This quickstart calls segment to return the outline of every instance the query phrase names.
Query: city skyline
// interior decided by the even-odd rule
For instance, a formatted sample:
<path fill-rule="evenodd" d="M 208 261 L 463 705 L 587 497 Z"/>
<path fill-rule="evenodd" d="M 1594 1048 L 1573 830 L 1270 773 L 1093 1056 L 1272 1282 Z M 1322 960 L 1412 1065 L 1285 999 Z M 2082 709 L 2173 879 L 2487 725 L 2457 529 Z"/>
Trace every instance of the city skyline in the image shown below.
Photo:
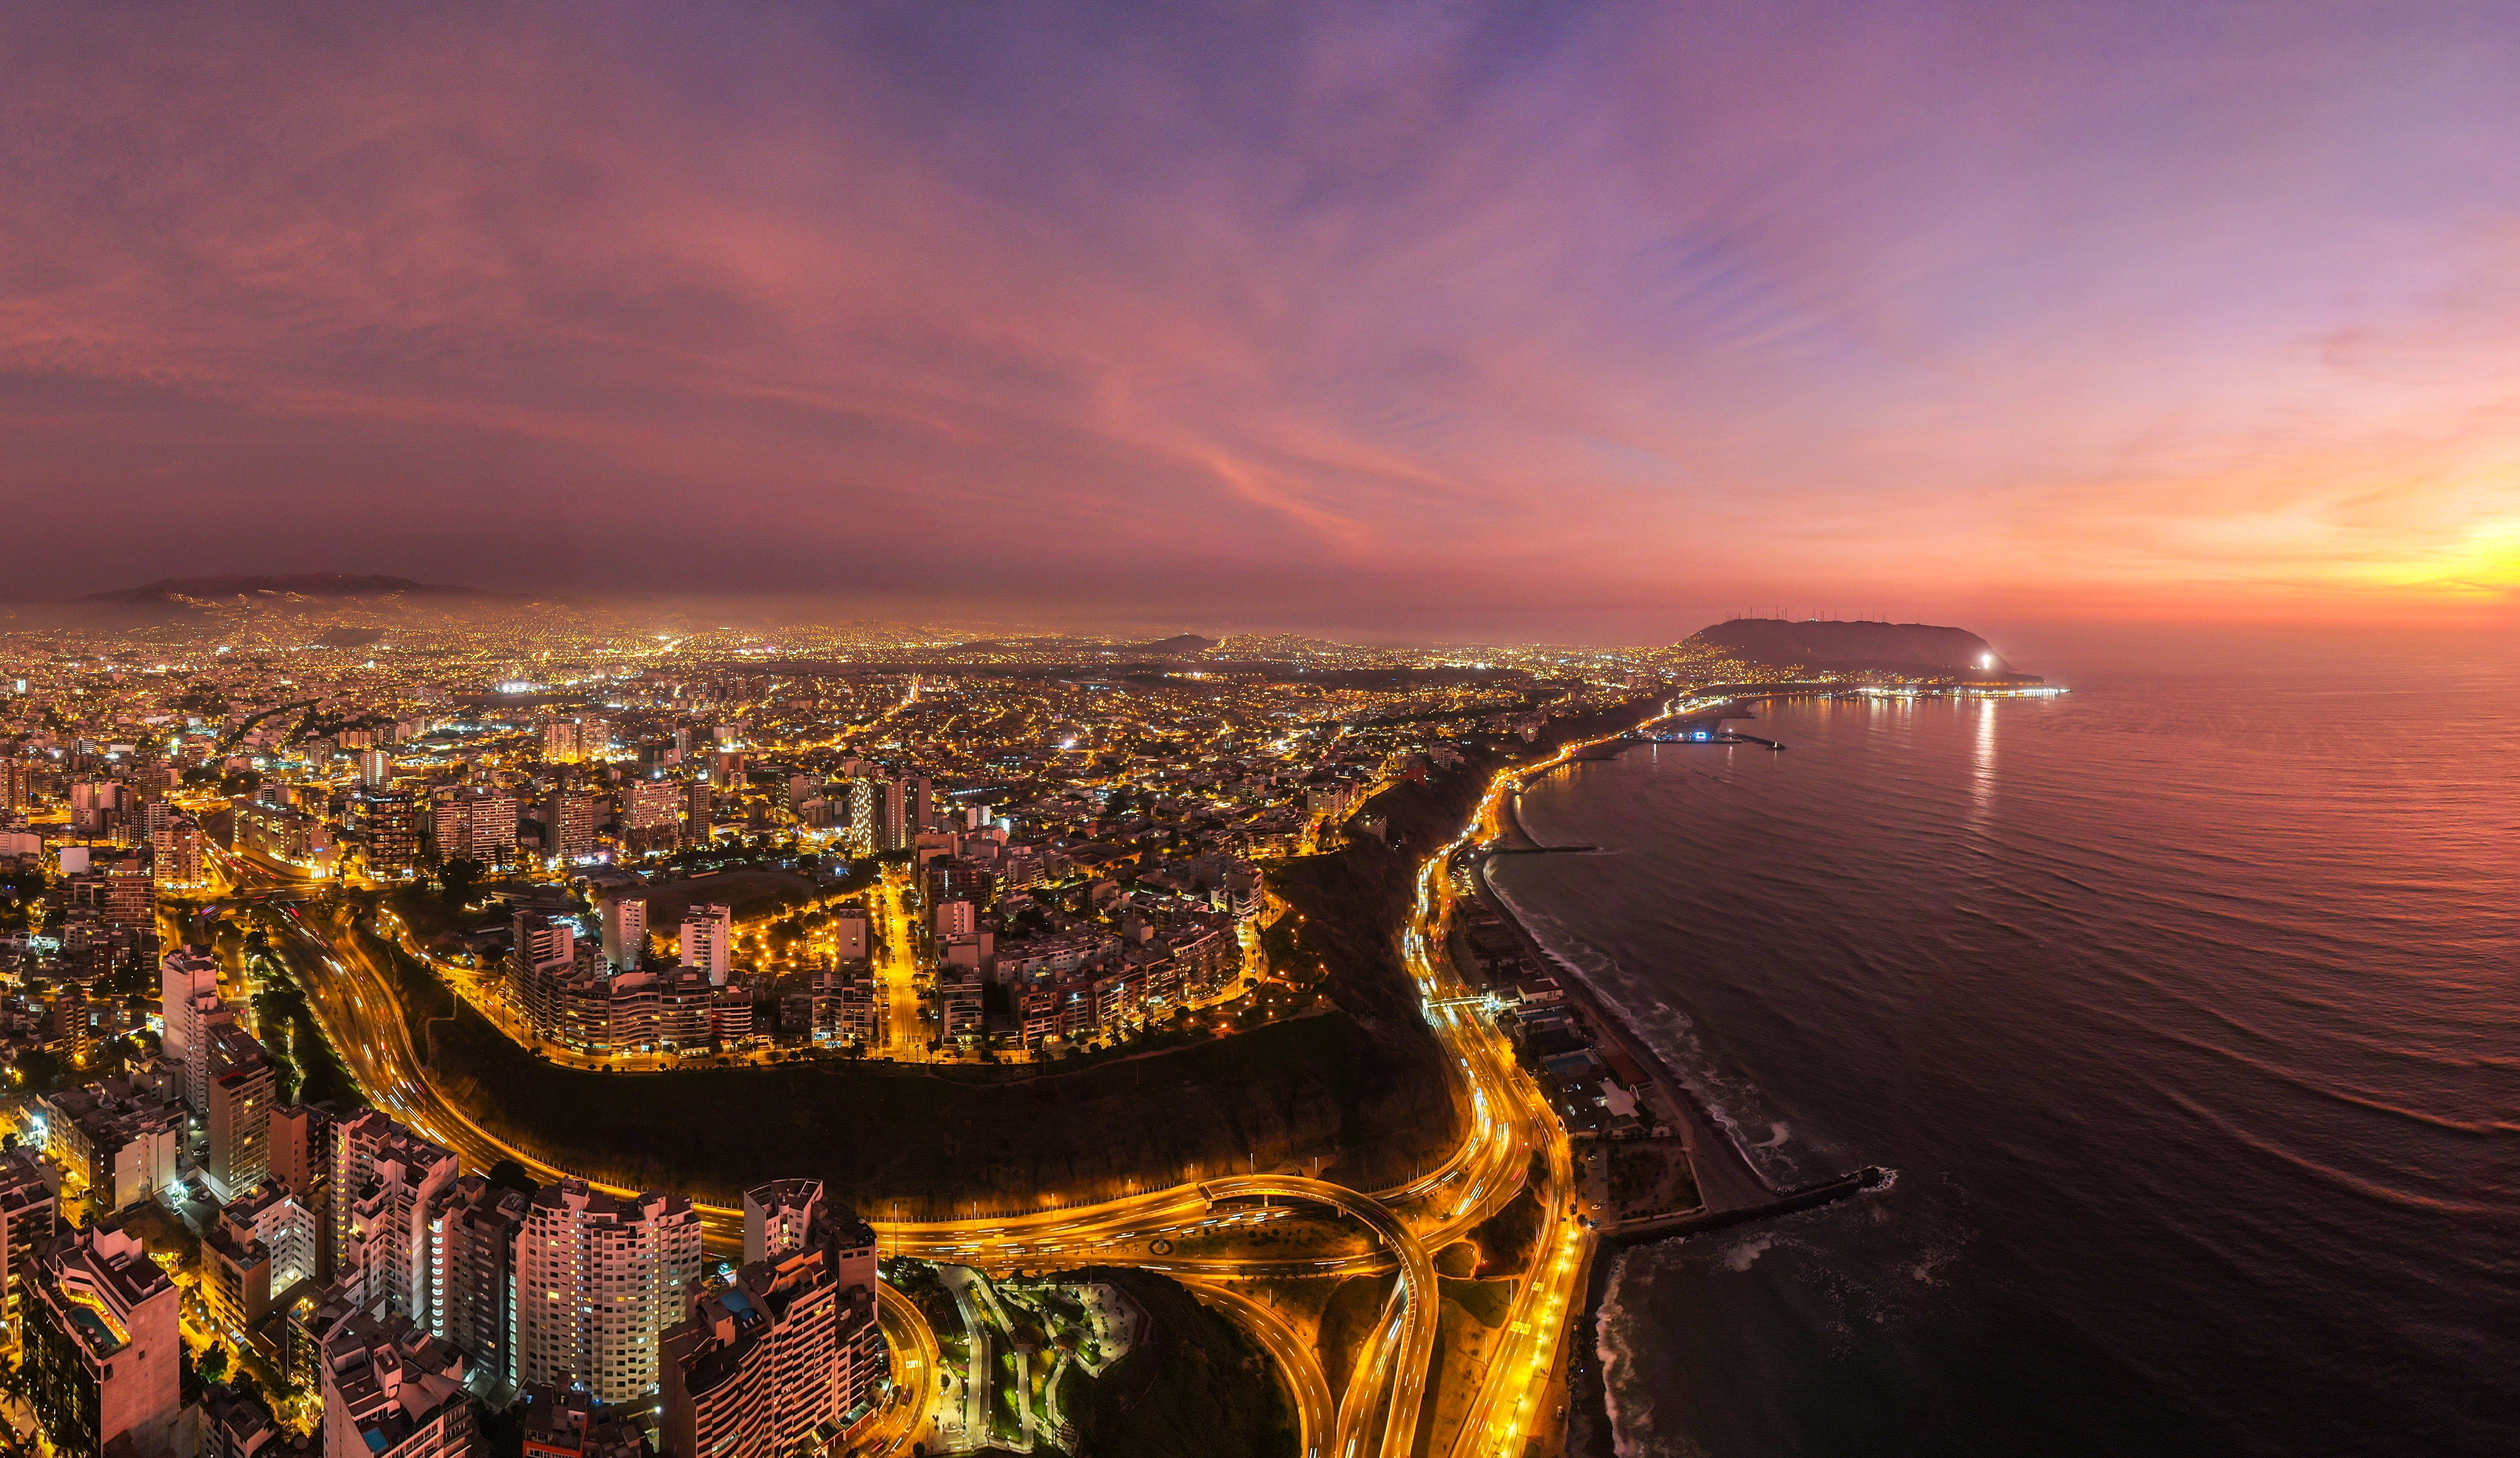
<path fill-rule="evenodd" d="M 738 25 L 684 9 L 267 19 L 90 10 L 29 18 L 7 76 L 14 198 L 0 209 L 0 421 L 18 524 L 52 548 L 19 567 L 13 594 L 55 598 L 200 571 L 374 571 L 571 598 L 776 594 L 908 617 L 1237 622 L 1433 637 L 1671 642 L 1740 603 L 1968 624 L 2075 620 L 2507 625 L 2515 574 L 2509 236 L 2518 104 L 2504 19 L 2476 10 L 2282 6 L 2092 13 L 1600 8 L 1188 16 L 1150 10 L 752 12 Z M 80 526 L 101 500 L 127 522 L 111 539 Z"/>
<path fill-rule="evenodd" d="M 1358 3 L 137 5 L 13 12 L 0 78 L 0 489 L 14 552 L 0 580 L 0 1436 L 48 1458 L 1498 1458 L 1946 1452 L 2502 1454 L 2520 1427 L 2510 1037 L 2520 757 L 2520 8 L 2424 0 Z"/>

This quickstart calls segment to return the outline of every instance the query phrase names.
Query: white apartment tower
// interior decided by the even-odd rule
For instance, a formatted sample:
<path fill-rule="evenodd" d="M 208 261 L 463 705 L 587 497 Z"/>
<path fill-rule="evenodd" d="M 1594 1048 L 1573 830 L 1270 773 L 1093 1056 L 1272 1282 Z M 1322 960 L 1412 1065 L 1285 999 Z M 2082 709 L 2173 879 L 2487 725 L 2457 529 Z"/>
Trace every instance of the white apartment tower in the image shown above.
<path fill-rule="evenodd" d="M 233 1019 L 218 994 L 216 963 L 206 946 L 189 945 L 161 959 L 161 1052 L 164 1059 L 183 1069 L 185 1097 L 194 1111 L 205 1110 L 210 1064 L 206 1056 L 209 1029 Z"/>
<path fill-rule="evenodd" d="M 433 1325 L 430 1221 L 440 1193 L 455 1183 L 461 1171 L 456 1155 L 404 1129 L 383 1114 L 372 1110 L 338 1126 L 334 1152 L 333 1213 L 337 1278 L 354 1284 L 356 1303 L 365 1310 L 396 1312 L 426 1329 Z"/>
<path fill-rule="evenodd" d="M 467 1362 L 463 1353 L 401 1317 L 353 1312 L 335 1325 L 322 1342 L 323 1458 L 465 1458 L 477 1445 L 477 1420 L 466 1390 Z"/>
<path fill-rule="evenodd" d="M 680 928 L 680 953 L 682 966 L 687 969 L 705 971 L 711 985 L 725 986 L 731 970 L 733 934 L 731 909 L 724 905 L 694 905 L 687 910 Z"/>
<path fill-rule="evenodd" d="M 765 1260 L 781 1258 L 804 1246 L 823 1196 L 822 1181 L 802 1178 L 776 1181 L 745 1191 L 742 1200 L 744 1226 L 744 1264 L 748 1266 Z"/>
<path fill-rule="evenodd" d="M 620 896 L 605 903 L 603 914 L 603 951 L 607 963 L 615 969 L 636 969 L 645 941 L 648 926 L 647 902 L 644 897 Z"/>
<path fill-rule="evenodd" d="M 521 1384 L 582 1385 L 597 1402 L 621 1403 L 651 1398 L 658 1390 L 659 1334 L 683 1316 L 684 1289 L 702 1269 L 699 1215 L 681 1198 L 652 1193 L 625 1201 L 592 1190 L 584 1181 L 570 1180 L 546 1187 L 528 1209 L 517 1246 L 517 1378 Z"/>
<path fill-rule="evenodd" d="M 832 923 L 838 957 L 844 962 L 863 962 L 869 957 L 868 915 L 865 905 L 853 904 L 837 908 Z"/>

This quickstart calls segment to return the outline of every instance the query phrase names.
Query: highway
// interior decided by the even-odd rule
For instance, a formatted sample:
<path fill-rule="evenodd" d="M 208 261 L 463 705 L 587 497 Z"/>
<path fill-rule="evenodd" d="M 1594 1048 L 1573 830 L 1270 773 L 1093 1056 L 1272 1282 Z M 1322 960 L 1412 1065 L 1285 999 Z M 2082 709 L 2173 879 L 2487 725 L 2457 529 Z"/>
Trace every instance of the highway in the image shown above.
<path fill-rule="evenodd" d="M 1571 1210 L 1573 1157 L 1565 1131 L 1494 1025 L 1474 1012 L 1439 950 L 1453 906 L 1447 865 L 1457 849 L 1499 834 L 1502 797 L 1589 746 L 1571 745 L 1550 760 L 1498 775 L 1468 827 L 1425 861 L 1403 945 L 1430 1025 L 1451 1061 L 1466 1138 L 1444 1162 L 1401 1187 L 1370 1193 L 1290 1175 L 1245 1175 L 1177 1186 L 1080 1207 L 943 1222 L 874 1222 L 895 1253 L 997 1270 L 1101 1261 L 1144 1266 L 1210 1281 L 1233 1276 L 1319 1274 L 1396 1267 L 1401 1275 L 1331 1418 L 1311 1410 L 1312 1433 L 1329 1432 L 1337 1458 L 1413 1454 L 1435 1342 L 1438 1293 L 1430 1255 L 1515 1198 L 1540 1153 L 1542 1236 L 1532 1279 L 1522 1282 L 1464 1426 L 1449 1450 L 1460 1457 L 1518 1450 L 1539 1421 L 1594 1242 Z M 376 962 L 348 908 L 280 903 L 259 910 L 303 974 L 310 1008 L 372 1101 L 478 1169 L 511 1158 L 544 1180 L 566 1174 L 491 1136 L 428 1082 L 394 995 L 392 975 Z M 1375 1255 L 1316 1260 L 1160 1259 L 1146 1243 L 1214 1221 L 1218 1206 L 1265 1197 L 1318 1204 L 1360 1221 L 1378 1244 Z M 934 1342 L 914 1306 L 884 1288 L 897 1370 L 924 1372 L 934 1393 Z M 252 861 L 221 856 L 248 902 L 300 889 Z M 741 1249 L 741 1211 L 696 1204 L 711 1251 Z M 897 934 L 907 917 L 900 888 L 888 882 L 870 898 Z M 1308 1392 L 1284 1356 L 1302 1408 L 1328 1392 Z M 892 941 L 896 968 L 908 972 L 907 941 Z M 1264 1347 L 1274 1339 L 1238 1307 Z M 897 1043 L 906 1032 L 898 1010 L 889 1033 Z"/>
<path fill-rule="evenodd" d="M 1270 1354 L 1285 1381 L 1298 1417 L 1299 1458 L 1321 1458 L 1322 1446 L 1331 1433 L 1335 1412 L 1326 1378 L 1311 1344 L 1275 1308 L 1211 1280 L 1193 1277 L 1183 1281 L 1200 1300 L 1222 1311 L 1248 1331 Z"/>
<path fill-rule="evenodd" d="M 935 1336 L 916 1303 L 889 1285 L 878 1283 L 878 1317 L 891 1350 L 894 1390 L 886 1406 L 857 1441 L 857 1450 L 873 1458 L 888 1458 L 907 1449 L 924 1426 L 935 1401 L 941 1357 Z"/>

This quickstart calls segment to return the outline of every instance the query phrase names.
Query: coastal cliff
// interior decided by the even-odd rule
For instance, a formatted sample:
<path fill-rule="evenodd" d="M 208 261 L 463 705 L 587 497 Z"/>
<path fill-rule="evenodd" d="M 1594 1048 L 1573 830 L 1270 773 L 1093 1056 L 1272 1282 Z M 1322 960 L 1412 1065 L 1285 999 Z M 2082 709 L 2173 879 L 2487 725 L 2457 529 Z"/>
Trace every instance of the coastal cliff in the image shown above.
<path fill-rule="evenodd" d="M 1700 630 L 1686 642 L 1757 664 L 1821 672 L 1884 672 L 1918 678 L 1952 677 L 2024 679 L 1979 635 L 1957 627 L 1880 621 L 1802 620 L 1737 618 Z"/>

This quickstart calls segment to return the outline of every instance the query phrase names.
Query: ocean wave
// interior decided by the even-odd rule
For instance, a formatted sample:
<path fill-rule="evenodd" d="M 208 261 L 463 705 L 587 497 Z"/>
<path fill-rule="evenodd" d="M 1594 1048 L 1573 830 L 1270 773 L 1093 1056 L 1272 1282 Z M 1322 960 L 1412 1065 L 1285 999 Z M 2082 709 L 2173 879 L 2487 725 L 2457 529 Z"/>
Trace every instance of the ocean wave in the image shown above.
<path fill-rule="evenodd" d="M 1647 1458 L 1637 1445 L 1650 1427 L 1649 1419 L 1620 1398 L 1620 1383 L 1639 1367 L 1636 1351 L 1629 1344 L 1627 1332 L 1633 1327 L 1625 1301 L 1632 1251 L 1623 1252 L 1614 1259 L 1595 1320 L 1595 1352 L 1600 1368 L 1604 1412 L 1610 1428 L 1614 1452 L 1621 1458 Z"/>
<path fill-rule="evenodd" d="M 1490 873 L 1486 884 L 1517 918 L 1553 964 L 1617 1012 L 1624 1024 L 1640 1036 L 1763 1178 L 1779 1187 L 1800 1180 L 1804 1165 L 1790 1142 L 1792 1131 L 1788 1123 L 1766 1113 L 1759 1091 L 1747 1081 L 1727 1076 L 1717 1070 L 1689 1015 L 1655 996 L 1652 988 L 1548 912 L 1513 895 L 1501 878 Z M 1749 1133 L 1754 1124 L 1766 1127 L 1764 1139 Z"/>
<path fill-rule="evenodd" d="M 1726 1268 L 1736 1273 L 1748 1271 L 1760 1256 L 1776 1245 L 1776 1237 L 1772 1234 L 1759 1234 L 1735 1243 L 1721 1258 Z"/>

